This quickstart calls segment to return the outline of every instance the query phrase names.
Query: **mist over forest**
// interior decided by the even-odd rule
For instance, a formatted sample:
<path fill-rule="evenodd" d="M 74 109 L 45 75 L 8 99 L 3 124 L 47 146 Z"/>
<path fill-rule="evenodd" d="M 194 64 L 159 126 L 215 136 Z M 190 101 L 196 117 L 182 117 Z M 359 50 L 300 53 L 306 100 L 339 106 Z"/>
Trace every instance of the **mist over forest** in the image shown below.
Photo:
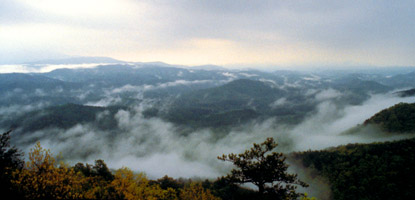
<path fill-rule="evenodd" d="M 381 123 L 364 122 L 381 111 L 400 103 L 414 103 L 415 73 L 414 68 L 388 68 L 368 70 L 340 70 L 296 71 L 280 70 L 269 72 L 254 70 L 228 70 L 224 68 L 211 68 L 178 66 L 161 63 L 118 63 L 85 68 L 63 68 L 41 73 L 4 73 L 0 75 L 0 131 L 13 130 L 12 144 L 28 153 L 38 140 L 43 147 L 61 155 L 63 160 L 71 164 L 79 162 L 93 163 L 96 159 L 103 159 L 112 170 L 126 166 L 134 171 L 143 172 L 150 178 L 160 178 L 166 175 L 176 178 L 205 178 L 212 179 L 224 175 L 232 169 L 232 165 L 217 160 L 217 156 L 234 152 L 241 153 L 253 143 L 259 143 L 270 137 L 275 138 L 279 145 L 276 150 L 287 154 L 310 150 L 321 150 L 347 144 L 393 141 L 412 138 L 414 129 L 402 132 L 383 129 Z M 292 163 L 296 173 L 305 178 L 298 163 Z M 320 194 L 311 187 L 308 192 L 316 197 Z"/>
<path fill-rule="evenodd" d="M 126 199 L 133 200 L 346 200 L 355 199 L 376 200 L 415 199 L 415 64 L 415 1 L 332 1 L 328 0 L 296 1 L 271 0 L 258 2 L 238 0 L 234 1 L 212 0 L 208 1 L 94 0 L 1 0 L 0 12 L 0 194 L 18 199 Z"/>

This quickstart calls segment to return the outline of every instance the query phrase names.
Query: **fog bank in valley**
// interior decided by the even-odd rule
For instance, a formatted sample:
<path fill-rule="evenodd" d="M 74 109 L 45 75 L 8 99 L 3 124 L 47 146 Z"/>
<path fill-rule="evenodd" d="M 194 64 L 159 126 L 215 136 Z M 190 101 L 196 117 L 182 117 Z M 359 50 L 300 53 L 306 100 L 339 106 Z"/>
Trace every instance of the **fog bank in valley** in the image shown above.
<path fill-rule="evenodd" d="M 78 124 L 66 130 L 56 128 L 37 131 L 22 138 L 14 139 L 15 143 L 27 152 L 32 148 L 35 141 L 39 140 L 42 146 L 52 150 L 55 154 L 62 153 L 63 158 L 70 163 L 83 162 L 93 163 L 97 159 L 102 159 L 112 168 L 118 168 L 126 166 L 136 171 L 145 172 L 149 177 L 158 178 L 167 175 L 174 177 L 199 177 L 214 178 L 228 173 L 232 166 L 216 159 L 217 156 L 230 153 L 239 153 L 251 147 L 253 142 L 260 143 L 268 137 L 275 137 L 279 143 L 278 150 L 286 153 L 297 151 L 323 149 L 328 147 L 351 143 L 366 143 L 404 138 L 409 136 L 403 135 L 393 137 L 387 136 L 374 136 L 369 133 L 361 133 L 350 135 L 342 135 L 343 132 L 359 124 L 381 110 L 400 102 L 414 102 L 414 98 L 401 98 L 391 95 L 373 95 L 361 105 L 355 105 L 338 107 L 332 100 L 337 96 L 325 94 L 326 98 L 321 95 L 316 96 L 320 102 L 315 112 L 306 117 L 304 121 L 294 126 L 279 124 L 277 118 L 272 118 L 259 122 L 252 122 L 232 129 L 225 134 L 219 134 L 208 128 L 196 130 L 186 134 L 178 127 L 159 118 L 144 118 L 142 112 L 149 104 L 143 102 L 129 111 L 121 109 L 115 115 L 118 127 L 117 131 L 106 131 L 98 130 L 90 124 Z M 337 91 L 333 93 L 339 95 Z"/>

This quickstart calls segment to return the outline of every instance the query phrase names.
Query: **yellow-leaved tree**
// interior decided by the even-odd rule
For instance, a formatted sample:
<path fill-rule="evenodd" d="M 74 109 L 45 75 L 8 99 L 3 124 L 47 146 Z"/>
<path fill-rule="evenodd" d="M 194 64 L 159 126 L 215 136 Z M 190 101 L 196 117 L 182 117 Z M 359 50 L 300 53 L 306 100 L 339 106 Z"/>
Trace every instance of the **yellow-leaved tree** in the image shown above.
<path fill-rule="evenodd" d="M 79 173 L 75 173 L 72 169 L 69 169 L 66 165 L 62 164 L 58 166 L 55 159 L 49 150 L 46 150 L 42 148 L 39 142 L 34 146 L 36 147 L 29 152 L 29 161 L 25 163 L 24 169 L 17 170 L 13 173 L 14 179 L 12 183 L 17 186 L 19 192 L 23 194 L 25 198 L 32 199 L 76 199 L 83 198 L 82 193 L 82 184 L 83 178 Z"/>
<path fill-rule="evenodd" d="M 118 195 L 126 199 L 131 200 L 173 200 L 177 199 L 176 193 L 174 189 L 168 188 L 167 190 L 163 190 L 159 185 L 150 185 L 149 181 L 143 173 L 136 174 L 128 168 L 124 167 L 116 171 L 114 180 L 112 181 L 111 186 L 117 191 Z"/>
<path fill-rule="evenodd" d="M 206 189 L 206 190 L 203 188 L 201 183 L 191 183 L 190 185 L 185 187 L 182 189 L 180 189 L 180 199 L 183 200 L 219 200 L 221 199 L 217 197 L 212 194 L 211 194 L 210 190 Z"/>
<path fill-rule="evenodd" d="M 200 183 L 192 183 L 182 189 L 175 190 L 174 188 L 168 187 L 163 189 L 158 183 L 151 183 L 143 173 L 135 173 L 128 168 L 124 167 L 117 170 L 114 176 L 102 160 L 97 160 L 94 166 L 78 164 L 74 167 L 69 167 L 62 163 L 58 165 L 50 150 L 43 149 L 38 141 L 29 154 L 29 160 L 22 169 L 18 169 L 12 173 L 13 178 L 11 181 L 19 194 L 28 199 L 117 199 L 140 200 L 220 200 L 209 192 L 209 190 L 205 190 Z"/>

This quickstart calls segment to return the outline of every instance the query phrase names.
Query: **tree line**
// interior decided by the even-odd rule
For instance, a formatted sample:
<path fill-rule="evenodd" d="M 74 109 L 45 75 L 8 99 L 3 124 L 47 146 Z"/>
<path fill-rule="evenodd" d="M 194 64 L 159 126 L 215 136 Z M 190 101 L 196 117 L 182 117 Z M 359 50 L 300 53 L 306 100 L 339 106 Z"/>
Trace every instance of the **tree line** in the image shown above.
<path fill-rule="evenodd" d="M 402 199 L 415 199 L 415 175 L 414 171 L 415 167 L 415 139 L 407 139 L 403 140 L 383 143 L 361 144 L 351 144 L 324 150 L 316 151 L 310 151 L 293 153 L 291 156 L 303 164 L 307 169 L 315 171 L 320 175 L 329 179 L 333 199 L 340 200 L 359 199 L 374 200 L 383 199 L 387 200 Z"/>
<path fill-rule="evenodd" d="M 125 199 L 160 200 L 191 200 L 272 199 L 296 199 L 309 200 L 306 194 L 296 192 L 297 186 L 307 187 L 306 183 L 298 180 L 297 175 L 288 173 L 284 155 L 271 151 L 278 145 L 271 137 L 261 144 L 256 144 L 250 149 L 241 154 L 234 154 L 224 155 L 218 158 L 224 161 L 232 162 L 236 167 L 231 173 L 216 180 L 194 181 L 190 179 L 176 179 L 166 176 L 156 180 L 149 180 L 144 173 L 136 173 L 126 167 L 111 171 L 103 160 L 96 160 L 94 164 L 80 163 L 70 166 L 63 162 L 58 162 L 49 149 L 43 149 L 39 141 L 28 154 L 28 161 L 23 160 L 23 153 L 15 147 L 10 145 L 10 130 L 0 136 L 0 160 L 1 184 L 0 189 L 2 194 L 8 194 L 20 199 Z M 238 184 L 250 182 L 258 186 L 258 191 L 242 187 Z"/>

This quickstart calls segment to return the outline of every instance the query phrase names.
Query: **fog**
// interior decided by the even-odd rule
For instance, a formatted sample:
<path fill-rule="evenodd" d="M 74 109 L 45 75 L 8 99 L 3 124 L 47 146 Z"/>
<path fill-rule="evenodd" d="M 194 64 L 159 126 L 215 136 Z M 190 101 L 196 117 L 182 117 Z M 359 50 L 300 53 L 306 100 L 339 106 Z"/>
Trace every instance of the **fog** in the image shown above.
<path fill-rule="evenodd" d="M 378 141 L 382 141 L 400 139 L 409 137 L 406 135 L 400 135 L 394 136 L 378 134 L 375 136 L 372 134 L 374 130 L 370 127 L 363 130 L 364 132 L 348 135 L 342 134 L 343 132 L 364 122 L 364 121 L 383 109 L 387 108 L 401 102 L 411 103 L 415 102 L 414 97 L 401 98 L 388 94 L 380 94 L 376 95 L 372 95 L 370 99 L 366 101 L 361 105 L 356 105 L 340 108 L 330 101 L 325 101 L 319 104 L 317 113 L 311 116 L 299 125 L 290 131 L 290 135 L 295 142 L 293 149 L 295 151 L 301 151 L 310 149 L 315 150 L 323 149 L 328 147 L 351 143 L 368 143 Z"/>
<path fill-rule="evenodd" d="M 87 64 L 22 64 L 12 65 L 14 64 L 8 65 L 0 65 L 0 73 L 43 73 L 50 72 L 57 69 L 66 68 L 70 69 L 85 68 L 92 68 L 96 67 L 100 65 L 108 64 L 110 63 L 91 63 Z"/>
<path fill-rule="evenodd" d="M 286 153 L 311 149 L 315 150 L 350 143 L 367 143 L 405 138 L 410 136 L 402 135 L 393 137 L 380 135 L 372 136 L 370 128 L 362 129 L 363 132 L 350 135 L 341 134 L 347 130 L 354 127 L 381 110 L 401 102 L 414 102 L 414 98 L 401 98 L 391 95 L 373 95 L 361 105 L 338 107 L 329 97 L 321 102 L 321 96 L 328 96 L 333 98 L 337 91 L 331 91 L 332 94 L 317 95 L 316 99 L 320 101 L 316 111 L 308 116 L 304 121 L 294 127 L 279 123 L 275 117 L 264 121 L 256 121 L 233 128 L 225 134 L 218 134 L 208 128 L 196 130 L 185 134 L 175 125 L 158 118 L 144 118 L 141 111 L 150 106 L 148 102 L 142 102 L 131 110 L 119 110 L 115 116 L 118 128 L 116 131 L 105 131 L 99 130 L 91 124 L 78 124 L 66 130 L 56 128 L 37 131 L 13 141 L 27 153 L 38 139 L 44 148 L 51 149 L 54 154 L 62 153 L 63 158 L 72 165 L 78 162 L 85 162 L 92 163 L 98 159 L 103 159 L 113 169 L 126 166 L 136 171 L 145 172 L 150 178 L 158 178 L 167 175 L 174 177 L 193 177 L 214 178 L 228 173 L 232 166 L 216 159 L 219 155 L 231 153 L 240 153 L 251 147 L 252 143 L 260 143 L 268 137 L 275 137 L 279 143 L 278 150 Z"/>
<path fill-rule="evenodd" d="M 80 123 L 66 129 L 58 128 L 48 128 L 25 134 L 12 135 L 12 143 L 22 150 L 27 154 L 37 141 L 41 142 L 42 147 L 50 150 L 56 155 L 60 154 L 65 162 L 71 165 L 81 162 L 92 163 L 96 160 L 103 159 L 111 169 L 116 169 L 126 166 L 137 172 L 145 172 L 152 180 L 166 175 L 176 178 L 182 177 L 189 178 L 193 177 L 214 179 L 230 172 L 232 165 L 216 159 L 222 154 L 241 153 L 251 147 L 253 143 L 261 143 L 268 137 L 275 137 L 278 143 L 277 151 L 287 153 L 308 150 L 320 150 L 330 147 L 352 143 L 366 143 L 395 140 L 414 137 L 406 134 L 393 135 L 383 134 L 377 127 L 369 126 L 357 129 L 351 134 L 344 134 L 349 130 L 359 125 L 379 111 L 401 102 L 414 103 L 414 97 L 400 98 L 392 92 L 385 94 L 373 94 L 365 101 L 358 105 L 352 105 L 345 103 L 344 99 L 348 98 L 349 93 L 330 88 L 324 89 L 308 88 L 298 82 L 290 83 L 286 78 L 283 84 L 277 85 L 274 80 L 258 79 L 288 92 L 294 87 L 303 90 L 306 99 L 304 104 L 315 105 L 315 109 L 304 116 L 303 120 L 293 124 L 285 124 L 277 117 L 255 120 L 227 129 L 218 131 L 214 128 L 203 128 L 191 129 L 182 125 L 177 125 L 157 117 L 147 118 L 142 115 L 147 108 L 157 107 L 161 110 L 168 108 L 175 97 L 163 99 L 148 99 L 144 97 L 145 92 L 165 89 L 170 90 L 188 88 L 204 88 L 222 85 L 234 80 L 235 75 L 230 73 L 225 75 L 228 79 L 218 80 L 179 80 L 151 85 L 126 85 L 119 87 L 96 88 L 93 84 L 81 89 L 71 89 L 69 93 L 86 105 L 101 106 L 122 105 L 125 97 L 136 100 L 116 112 L 114 116 L 116 123 L 116 129 L 103 130 L 96 127 L 99 120 L 110 114 L 109 110 L 98 113 L 96 117 L 96 122 L 86 123 Z M 329 190 L 323 179 L 314 176 L 312 172 L 302 168 L 300 164 L 293 162 L 289 170 L 298 173 L 301 179 L 313 186 L 306 190 L 312 195 L 320 198 L 328 195 L 321 193 Z M 12 104 L 0 107 L 0 113 L 3 121 L 11 116 L 18 116 L 31 111 L 40 110 L 51 105 L 46 98 L 34 104 L 24 105 Z M 50 91 L 35 89 L 30 94 L 25 94 L 18 89 L 9 92 L 2 98 L 10 98 L 16 96 L 23 98 L 28 98 L 32 96 L 45 96 Z M 281 96 L 274 100 L 268 105 L 270 109 L 276 109 L 293 104 L 289 97 Z M 0 127 L 0 131 L 6 131 L 6 127 Z M 55 89 L 53 93 L 64 93 Z"/>

